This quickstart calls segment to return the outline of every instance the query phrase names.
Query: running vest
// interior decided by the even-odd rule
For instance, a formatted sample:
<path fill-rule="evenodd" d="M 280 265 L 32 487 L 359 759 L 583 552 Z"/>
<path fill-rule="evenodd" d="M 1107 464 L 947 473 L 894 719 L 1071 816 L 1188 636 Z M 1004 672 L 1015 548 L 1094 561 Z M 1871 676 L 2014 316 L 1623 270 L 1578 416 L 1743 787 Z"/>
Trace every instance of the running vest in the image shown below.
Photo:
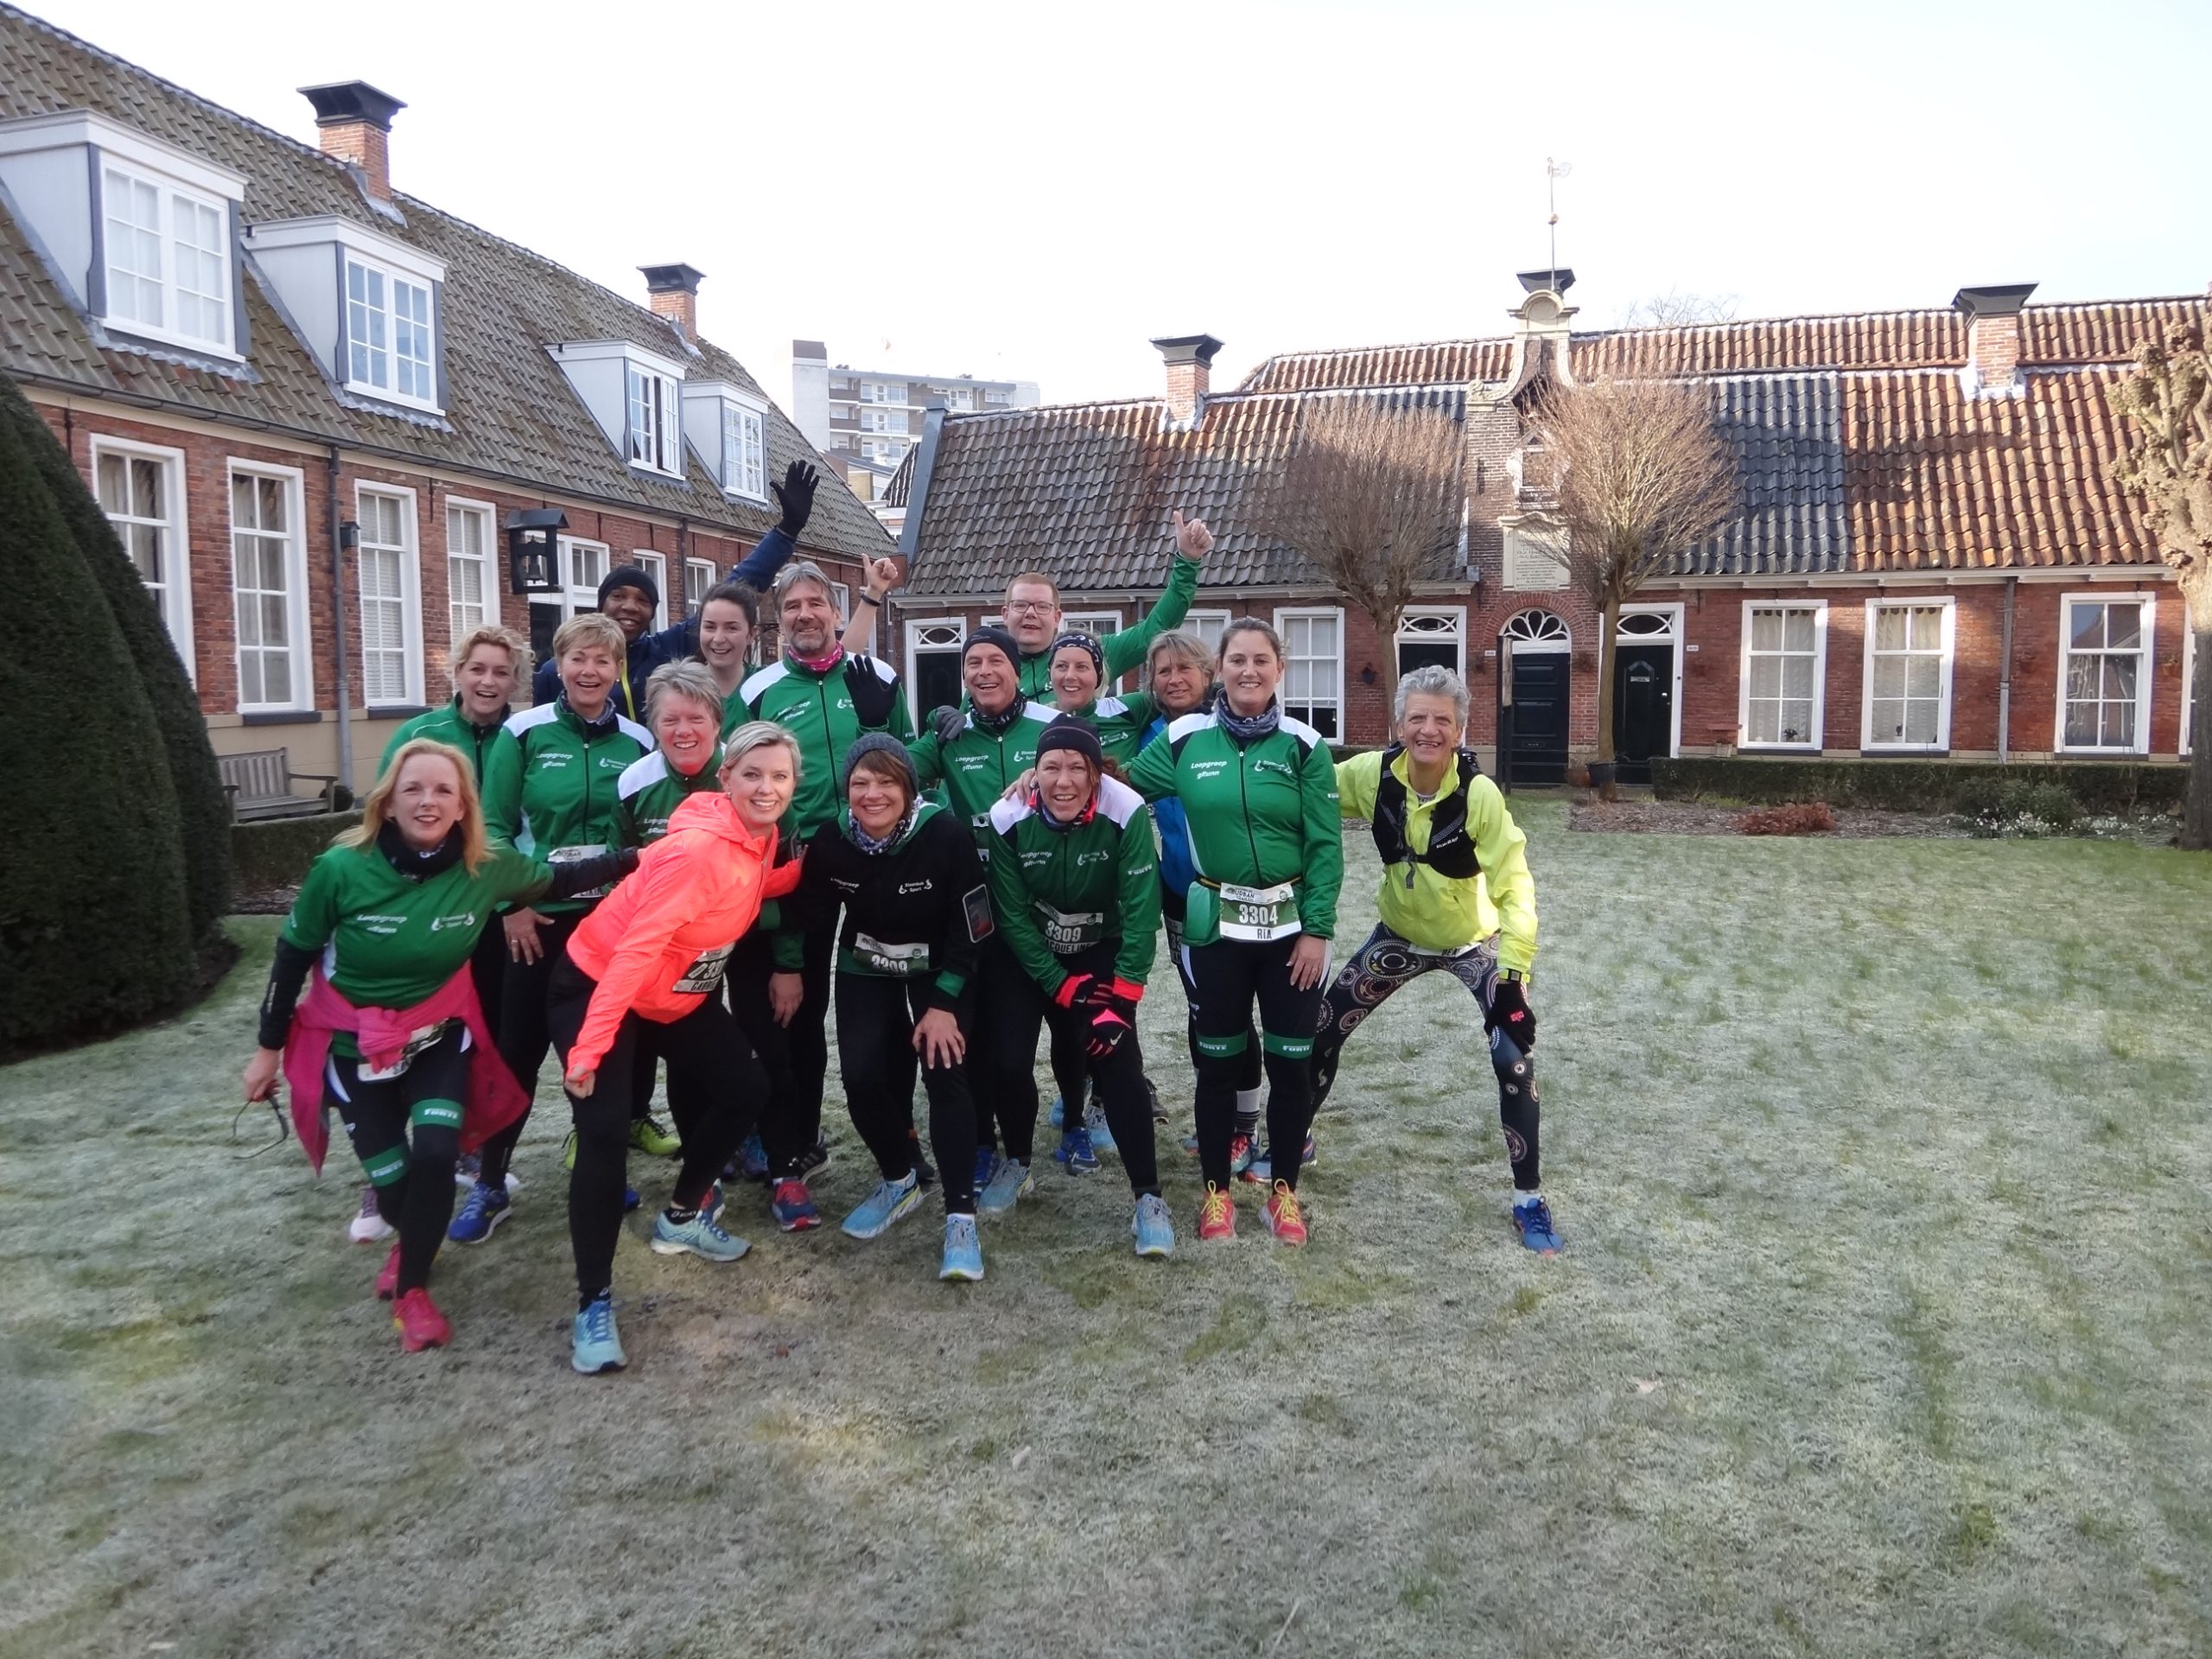
<path fill-rule="evenodd" d="M 1477 753 L 1465 747 L 1458 749 L 1458 785 L 1433 808 L 1427 849 L 1415 853 L 1405 837 L 1408 786 L 1394 773 L 1394 764 L 1403 753 L 1403 745 L 1393 744 L 1382 753 L 1371 823 L 1372 835 L 1380 859 L 1386 867 L 1401 862 L 1427 864 L 1440 875 L 1451 880 L 1469 880 L 1482 873 L 1475 842 L 1467 828 L 1468 786 L 1480 772 Z"/>

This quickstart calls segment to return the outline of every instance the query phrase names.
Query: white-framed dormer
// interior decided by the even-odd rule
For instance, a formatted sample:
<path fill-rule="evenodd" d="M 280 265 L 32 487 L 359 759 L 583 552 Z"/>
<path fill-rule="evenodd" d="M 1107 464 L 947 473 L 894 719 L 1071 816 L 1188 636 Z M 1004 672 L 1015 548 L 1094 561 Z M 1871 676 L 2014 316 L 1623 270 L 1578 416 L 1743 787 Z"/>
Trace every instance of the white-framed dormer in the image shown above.
<path fill-rule="evenodd" d="M 73 109 L 0 124 L 0 176 L 41 255 L 77 305 L 111 335 L 168 346 L 213 359 L 238 362 L 244 357 L 245 333 L 238 248 L 245 176 L 95 111 Z"/>
<path fill-rule="evenodd" d="M 93 434 L 90 442 L 94 493 L 145 587 L 154 598 L 188 677 L 197 683 L 190 585 L 191 555 L 186 494 L 186 456 L 182 449 Z"/>
<path fill-rule="evenodd" d="M 1889 594 L 1866 601 L 1865 670 L 1862 676 L 1862 753 L 1937 753 L 1949 751 L 1956 604 L 1950 594 Z"/>
<path fill-rule="evenodd" d="M 1745 601 L 1740 647 L 1738 749 L 1818 753 L 1823 745 L 1827 609 L 1825 600 Z"/>
<path fill-rule="evenodd" d="M 244 243 L 325 372 L 350 394 L 434 416 L 444 410 L 442 292 L 447 265 L 442 260 L 377 229 L 337 214 L 256 224 Z"/>
<path fill-rule="evenodd" d="M 729 380 L 687 382 L 683 389 L 686 433 L 694 451 L 728 497 L 766 505 L 769 503 L 766 436 L 769 410 L 766 398 Z"/>
<path fill-rule="evenodd" d="M 629 467 L 657 476 L 684 477 L 683 407 L 685 371 L 678 361 L 632 342 L 616 340 L 556 343 L 546 347 L 610 445 Z"/>
<path fill-rule="evenodd" d="M 2063 754 L 2148 754 L 2156 601 L 2151 592 L 2094 590 L 2066 593 L 2060 596 L 2055 751 Z"/>

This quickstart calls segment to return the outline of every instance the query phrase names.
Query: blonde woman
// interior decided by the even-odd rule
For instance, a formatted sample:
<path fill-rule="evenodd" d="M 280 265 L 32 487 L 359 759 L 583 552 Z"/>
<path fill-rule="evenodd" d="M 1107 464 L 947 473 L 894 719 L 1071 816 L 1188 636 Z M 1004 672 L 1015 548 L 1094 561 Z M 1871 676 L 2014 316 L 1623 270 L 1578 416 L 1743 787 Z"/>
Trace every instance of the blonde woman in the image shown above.
<path fill-rule="evenodd" d="M 611 853 L 554 868 L 489 843 L 471 766 L 458 749 L 419 738 L 402 746 L 365 802 L 363 821 L 315 861 L 280 934 L 262 1011 L 258 1046 L 243 1077 L 248 1101 L 271 1098 L 281 1065 L 291 1089 L 292 1118 L 317 1169 L 324 1151 L 323 1104 L 334 1102 L 384 1216 L 400 1235 L 376 1283 L 378 1298 L 393 1300 L 403 1348 L 410 1352 L 449 1341 L 451 1327 L 428 1295 L 427 1279 L 454 1204 L 454 1160 L 520 1114 L 524 1097 L 493 1049 L 468 969 L 470 956 L 499 905 L 603 886 L 635 865 L 635 852 Z"/>

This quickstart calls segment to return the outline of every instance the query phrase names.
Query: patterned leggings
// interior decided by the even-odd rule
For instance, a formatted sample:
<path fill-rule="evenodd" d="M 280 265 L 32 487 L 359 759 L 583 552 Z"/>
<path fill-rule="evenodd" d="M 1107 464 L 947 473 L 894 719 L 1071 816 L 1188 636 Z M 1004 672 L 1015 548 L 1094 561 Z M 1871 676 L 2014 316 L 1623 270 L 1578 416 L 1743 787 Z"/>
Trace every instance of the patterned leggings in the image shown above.
<path fill-rule="evenodd" d="M 1311 1063 L 1315 1109 L 1325 1102 L 1335 1078 L 1340 1052 L 1351 1033 L 1396 990 L 1427 972 L 1440 970 L 1450 973 L 1472 994 L 1486 1021 L 1497 970 L 1495 937 L 1450 955 L 1421 950 L 1380 924 L 1328 986 Z M 1492 1028 L 1486 1038 L 1498 1084 L 1501 1123 L 1516 1189 L 1532 1192 L 1539 1188 L 1539 1102 L 1533 1059 L 1501 1031 Z"/>

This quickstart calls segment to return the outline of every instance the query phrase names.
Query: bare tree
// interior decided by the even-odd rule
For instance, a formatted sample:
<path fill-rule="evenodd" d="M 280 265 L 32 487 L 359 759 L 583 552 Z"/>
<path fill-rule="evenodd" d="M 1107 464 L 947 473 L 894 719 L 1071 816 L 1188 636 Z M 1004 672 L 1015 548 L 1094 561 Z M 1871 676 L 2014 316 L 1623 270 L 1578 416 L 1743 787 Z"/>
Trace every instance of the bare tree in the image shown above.
<path fill-rule="evenodd" d="M 2118 387 L 2114 401 L 2133 428 L 2133 442 L 2114 468 L 2118 482 L 2143 500 L 2162 561 L 2176 571 L 2194 637 L 2195 658 L 2190 760 L 2181 845 L 2195 850 L 2212 849 L 2212 358 L 2207 358 L 2204 321 L 2171 327 L 2162 341 L 2145 344 L 2135 353 L 2136 369 Z"/>
<path fill-rule="evenodd" d="M 1706 295 L 1671 289 L 1666 292 L 1635 302 L 1624 311 L 1619 326 L 1624 328 L 1663 328 L 1735 321 L 1738 297 L 1734 295 Z"/>
<path fill-rule="evenodd" d="M 1622 374 L 1571 385 L 1554 381 L 1542 391 L 1529 414 L 1549 453 L 1556 518 L 1568 533 L 1552 547 L 1576 588 L 1600 612 L 1595 763 L 1610 767 L 1614 757 L 1612 656 L 1623 606 L 1682 551 L 1713 535 L 1738 510 L 1737 468 L 1733 452 L 1716 429 L 1713 392 L 1705 385 L 1631 369 Z"/>
<path fill-rule="evenodd" d="M 1261 515 L 1264 531 L 1295 549 L 1370 619 L 1382 657 L 1386 693 L 1395 696 L 1396 673 L 1395 635 L 1417 582 L 1437 573 L 1439 560 L 1457 537 L 1465 500 L 1461 484 L 1462 429 L 1438 397 L 1421 394 L 1352 395 L 1308 401 L 1280 483 Z"/>

